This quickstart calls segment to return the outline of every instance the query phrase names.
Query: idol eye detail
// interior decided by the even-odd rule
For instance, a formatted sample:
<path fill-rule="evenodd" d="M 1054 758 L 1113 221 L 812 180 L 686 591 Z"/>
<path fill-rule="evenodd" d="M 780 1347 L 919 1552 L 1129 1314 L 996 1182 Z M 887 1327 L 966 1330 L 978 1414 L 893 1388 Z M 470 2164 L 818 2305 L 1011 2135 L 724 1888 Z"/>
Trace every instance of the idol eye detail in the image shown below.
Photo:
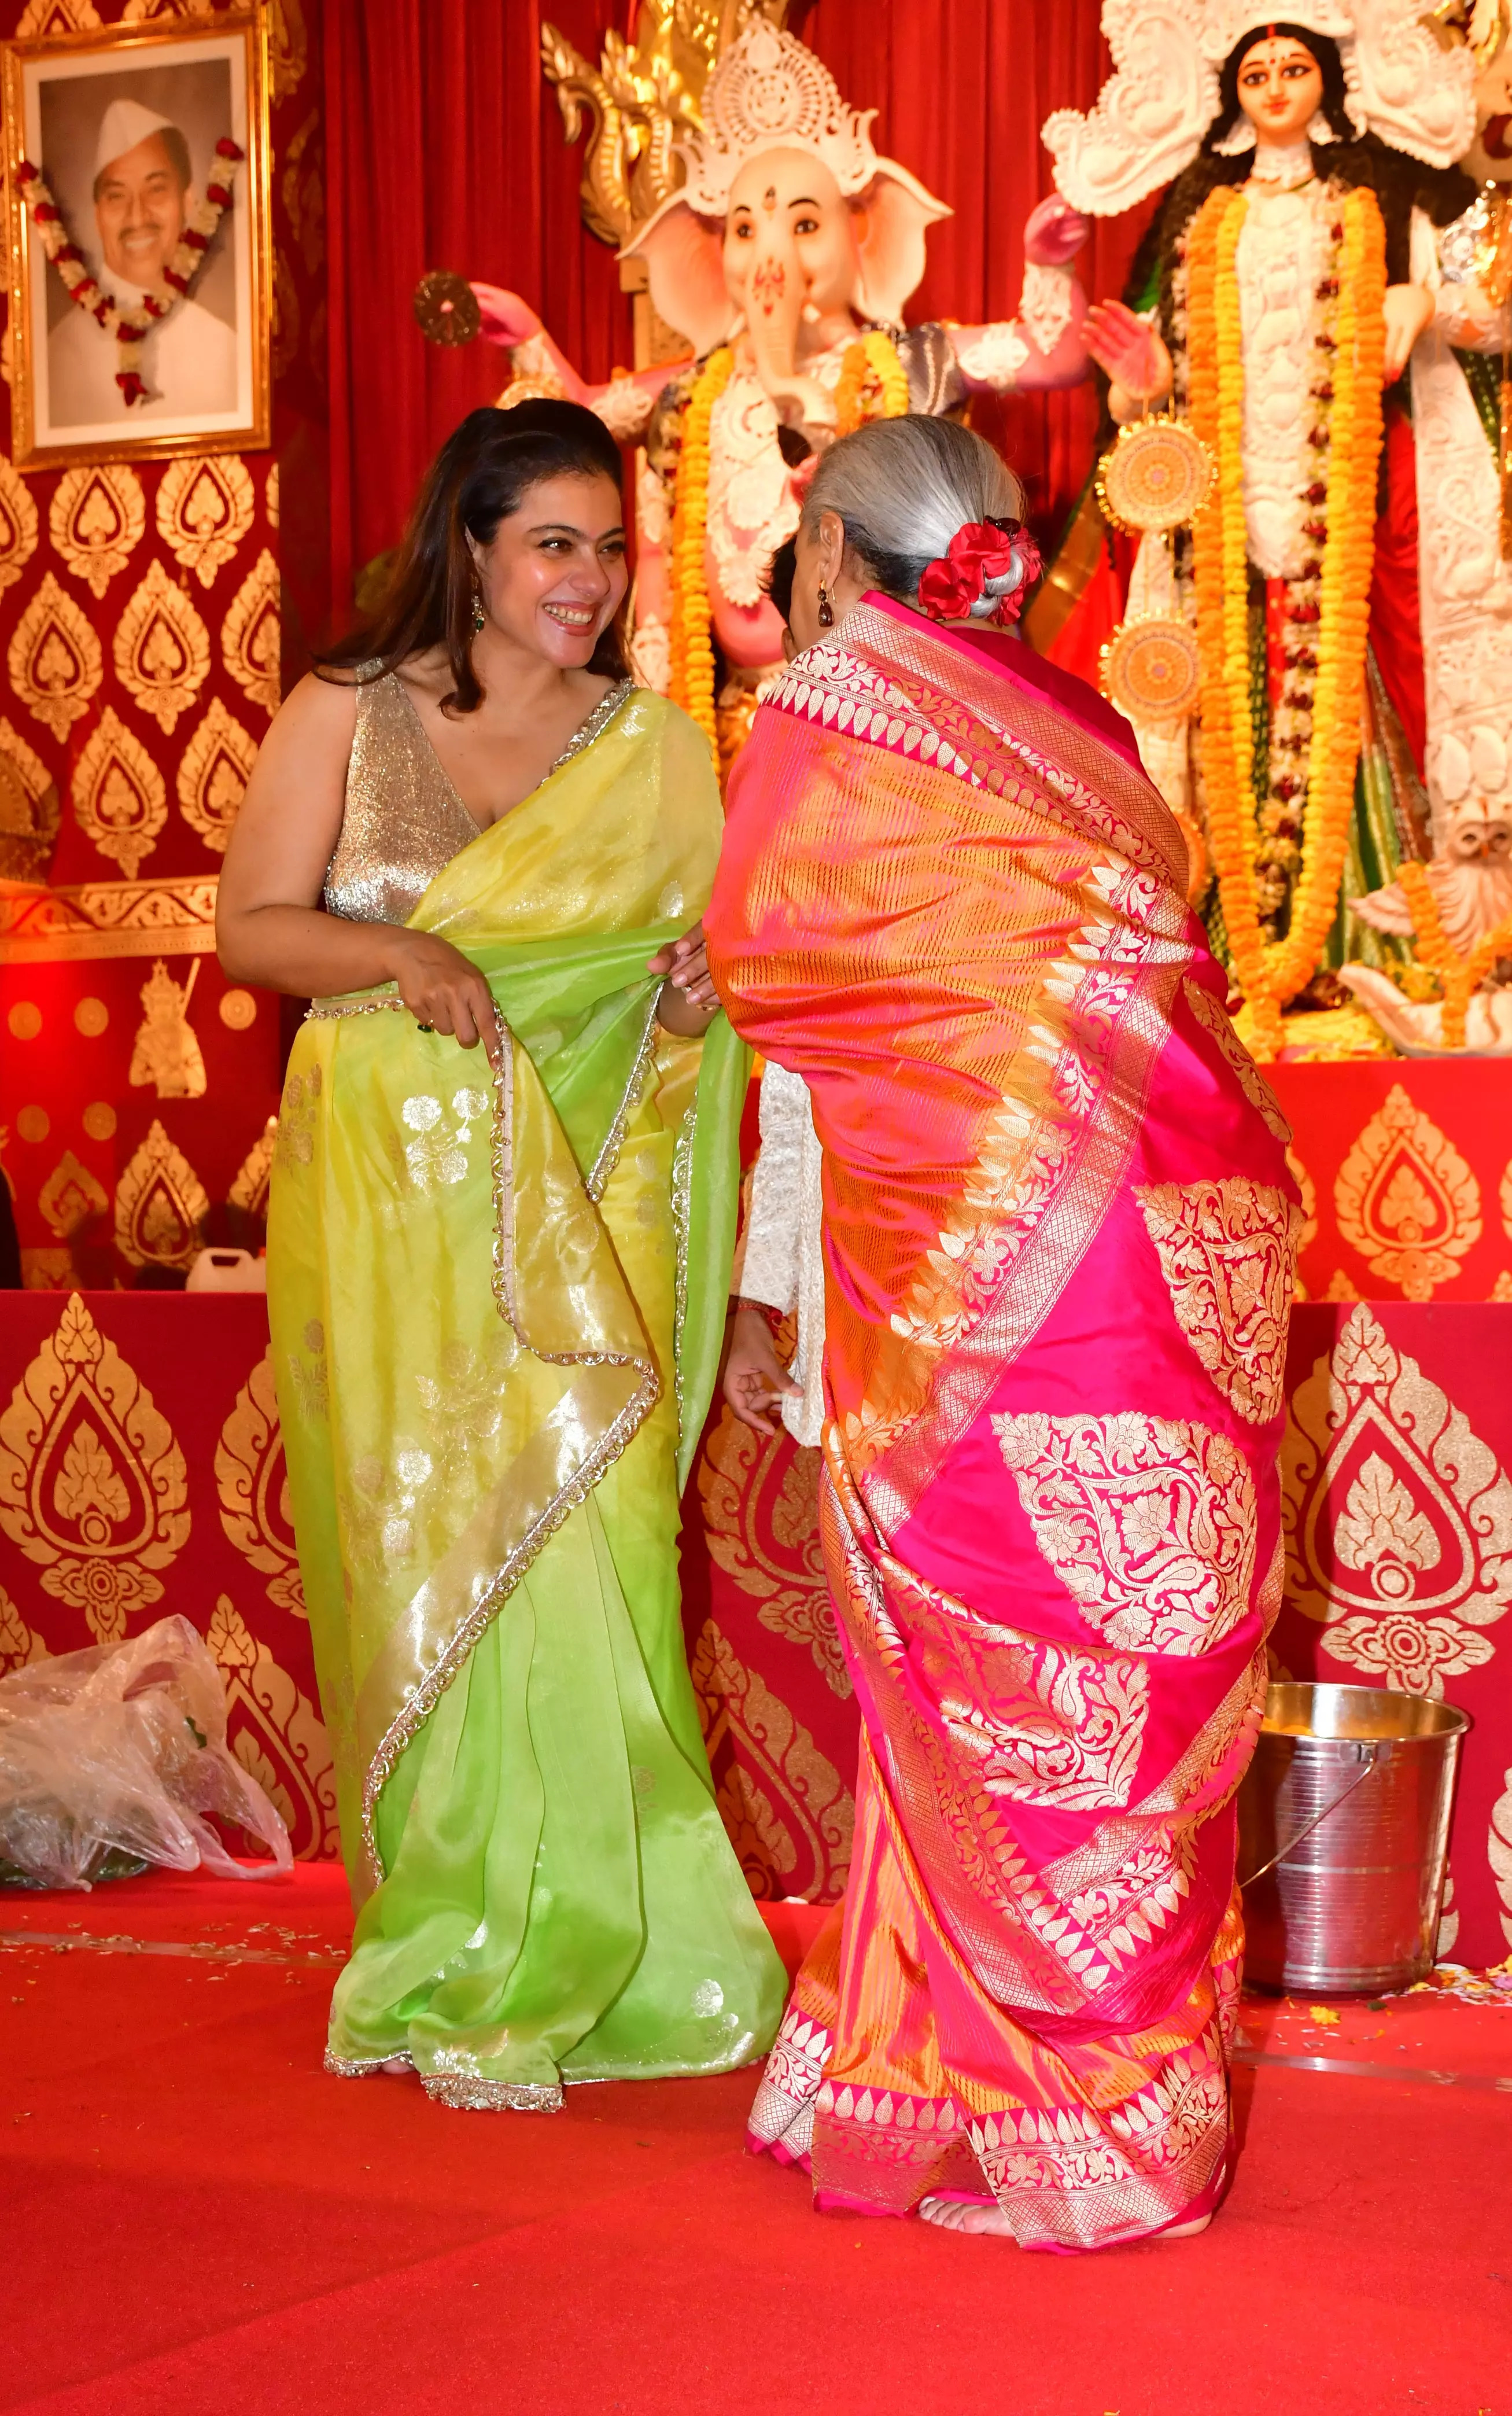
<path fill-rule="evenodd" d="M 800 236 L 819 233 L 819 221 L 811 217 L 805 217 L 795 223 L 794 232 Z"/>

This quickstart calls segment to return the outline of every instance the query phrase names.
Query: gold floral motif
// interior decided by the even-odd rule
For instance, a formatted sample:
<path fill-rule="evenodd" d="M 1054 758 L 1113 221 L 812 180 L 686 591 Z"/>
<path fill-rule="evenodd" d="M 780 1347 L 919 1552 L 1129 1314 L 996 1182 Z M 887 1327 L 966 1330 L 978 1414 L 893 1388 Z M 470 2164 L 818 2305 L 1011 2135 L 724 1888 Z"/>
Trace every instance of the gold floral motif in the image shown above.
<path fill-rule="evenodd" d="M 188 1019 L 188 1007 L 199 970 L 199 959 L 192 961 L 186 984 L 181 986 L 169 974 L 164 960 L 159 959 L 140 993 L 144 1019 L 136 1032 L 128 1079 L 132 1087 L 154 1085 L 158 1098 L 203 1097 L 206 1089 L 206 1076 L 200 1044 Z"/>
<path fill-rule="evenodd" d="M 307 1078 L 292 1071 L 287 1078 L 277 1120 L 275 1163 L 287 1168 L 311 1164 L 323 1072 L 318 1065 L 312 1067 Z"/>
<path fill-rule="evenodd" d="M 954 1745 L 991 1797 L 1066 1810 L 1117 1809 L 1128 1804 L 1148 1716 L 1148 1676 L 1142 1661 L 1120 1654 L 1088 1652 L 994 1629 L 995 1641 L 972 1653 L 981 1684 L 968 1694 L 950 1684 L 941 1689 L 941 1714 Z"/>
<path fill-rule="evenodd" d="M 1202 1426 L 1126 1412 L 1105 1416 L 1001 1415 L 991 1421 L 1039 1549 L 1096 1632 L 1125 1651 L 1198 1654 L 1218 1643 L 1248 1612 L 1255 1554 L 1255 1493 L 1247 1460 L 1230 1438 Z"/>
<path fill-rule="evenodd" d="M 193 602 L 170 578 L 160 561 L 154 559 L 122 613 L 113 638 L 113 658 L 118 679 L 142 710 L 154 717 L 166 736 L 172 734 L 181 716 L 190 708 L 209 672 L 209 631 Z"/>
<path fill-rule="evenodd" d="M 1499 1916 L 1504 1940 L 1512 1947 L 1512 1768 L 1504 1774 L 1504 1791 L 1493 1804 L 1488 1840 L 1489 1861 L 1502 1909 Z"/>
<path fill-rule="evenodd" d="M 1256 1424 L 1269 1423 L 1284 1407 L 1284 1371 L 1288 1324 L 1302 1214 L 1278 1190 L 1239 1177 L 1185 1185 L 1165 1184 L 1137 1188 L 1138 1200 L 1167 1284 L 1177 1322 L 1217 1386 L 1245 1419 Z"/>
<path fill-rule="evenodd" d="M 253 481 L 244 462 L 234 455 L 175 459 L 165 471 L 157 496 L 156 518 L 159 536 L 181 566 L 192 573 L 205 590 L 212 586 L 221 567 L 231 561 L 251 526 L 255 504 Z"/>
<path fill-rule="evenodd" d="M 1197 1021 L 1214 1037 L 1238 1079 L 1247 1098 L 1253 1105 L 1273 1135 L 1288 1145 L 1294 1136 L 1273 1091 L 1235 1030 L 1232 1017 L 1202 985 L 1190 978 L 1183 984 L 1187 1002 Z"/>
<path fill-rule="evenodd" d="M 239 1168 L 228 1192 L 228 1204 L 254 1216 L 265 1215 L 269 1183 L 278 1132 L 279 1117 L 270 1114 L 264 1129 Z"/>
<path fill-rule="evenodd" d="M 12 690 L 60 743 L 83 713 L 101 682 L 103 667 L 99 639 L 80 608 L 49 569 L 23 614 L 8 644 L 8 668 Z"/>
<path fill-rule="evenodd" d="M 0 456 L 0 594 L 10 587 L 18 579 L 36 549 L 38 536 L 38 521 L 35 500 L 29 487 L 8 460 Z"/>
<path fill-rule="evenodd" d="M 268 469 L 265 491 L 265 511 L 269 526 L 276 529 L 280 526 L 280 464 L 275 461 Z"/>
<path fill-rule="evenodd" d="M 1512 1270 L 1503 1269 L 1498 1274 L 1488 1295 L 1488 1300 L 1494 1303 L 1512 1302 Z"/>
<path fill-rule="evenodd" d="M 841 1894 L 850 1863 L 854 1818 L 854 1799 L 839 1773 L 757 1672 L 743 1666 L 715 1621 L 707 1620 L 691 1653 L 691 1674 L 709 1757 L 716 1769 L 718 1808 L 754 1894 L 767 1898 L 791 1893 L 797 1879 L 811 1900 L 832 1902 Z"/>
<path fill-rule="evenodd" d="M 201 1247 L 201 1231 L 209 1204 L 204 1186 L 186 1157 L 170 1140 L 160 1122 L 155 1121 L 117 1182 L 115 1200 L 115 1239 L 117 1248 L 131 1265 L 188 1266 Z"/>
<path fill-rule="evenodd" d="M 216 0 L 128 0 L 121 18 L 122 23 L 143 23 L 175 17 L 206 18 L 215 14 Z"/>
<path fill-rule="evenodd" d="M 309 42 L 302 0 L 273 0 L 269 28 L 269 60 L 272 98 L 276 101 L 288 98 L 303 80 L 308 65 Z"/>
<path fill-rule="evenodd" d="M 1387 1673 L 1387 1683 L 1410 1691 L 1439 1695 L 1444 1675 L 1485 1662 L 1492 1648 L 1472 1633 L 1499 1622 L 1512 1601 L 1512 1487 L 1491 1451 L 1414 1359 L 1397 1350 L 1367 1305 L 1358 1304 L 1328 1357 L 1320 1358 L 1293 1394 L 1281 1456 L 1282 1529 L 1287 1549 L 1287 1597 L 1304 1616 L 1328 1626 L 1327 1650 L 1357 1668 Z"/>
<path fill-rule="evenodd" d="M 53 1233 L 63 1240 L 70 1237 L 109 1208 L 108 1197 L 96 1178 L 71 1152 L 66 1152 L 41 1188 L 38 1205 Z"/>
<path fill-rule="evenodd" d="M 214 698 L 189 742 L 178 770 L 177 793 L 184 817 L 214 852 L 224 853 L 258 750 L 255 742 L 219 698 Z"/>
<path fill-rule="evenodd" d="M 87 30 L 98 26 L 101 21 L 92 0 L 28 0 L 16 29 L 17 39 Z"/>
<path fill-rule="evenodd" d="M 124 568 L 144 532 L 145 504 L 141 478 L 128 464 L 95 464 L 72 469 L 62 476 L 51 505 L 49 525 L 53 546 L 73 574 L 86 583 L 97 599 L 102 598 L 110 580 Z"/>
<path fill-rule="evenodd" d="M 1499 1187 L 1499 1207 L 1504 1229 L 1508 1238 L 1512 1238 L 1512 1159 L 1503 1172 Z"/>
<path fill-rule="evenodd" d="M 710 1557 L 756 1605 L 762 1626 L 808 1651 L 829 1687 L 842 1699 L 852 1694 L 824 1574 L 818 1530 L 817 1487 L 818 1453 L 797 1449 L 787 1437 L 763 1439 L 740 1423 L 726 1407 L 698 1462 L 698 1483 Z"/>
<path fill-rule="evenodd" d="M 254 1638 L 228 1595 L 221 1594 L 210 1620 L 205 1640 L 225 1683 L 230 1751 L 267 1794 L 286 1824 L 296 1859 L 317 1859 L 335 1851 L 338 1839 L 335 1778 L 329 1741 L 317 1711 L 274 1658 L 266 1644 Z"/>
<path fill-rule="evenodd" d="M 268 1579 L 265 1592 L 276 1606 L 302 1617 L 307 1616 L 293 1527 L 270 1351 L 255 1364 L 221 1431 L 214 1460 L 222 1529 L 252 1567 Z"/>
<path fill-rule="evenodd" d="M 1335 1183 L 1336 1214 L 1341 1236 L 1365 1258 L 1377 1280 L 1399 1285 L 1406 1299 L 1430 1300 L 1435 1287 L 1458 1276 L 1461 1260 L 1482 1235 L 1480 1189 L 1473 1170 L 1443 1131 L 1414 1102 L 1404 1086 L 1395 1083 L 1381 1110 L 1364 1126 L 1341 1165 Z"/>
<path fill-rule="evenodd" d="M 280 702 L 280 581 L 277 566 L 270 552 L 265 548 L 233 599 L 221 628 L 222 658 L 227 671 L 252 701 L 272 716 Z"/>
<path fill-rule="evenodd" d="M 44 883 L 61 820 L 61 807 L 56 785 L 36 753 L 4 717 L 0 717 L 0 880 Z"/>
<path fill-rule="evenodd" d="M 107 706 L 75 763 L 72 786 L 73 809 L 81 828 L 100 853 L 119 864 L 127 880 L 134 879 L 144 856 L 152 851 L 167 818 L 166 789 L 162 775 L 144 746 L 119 718 L 113 707 Z"/>
<path fill-rule="evenodd" d="M 111 1340 L 100 1334 L 80 1294 L 74 1292 L 0 1415 L 0 1532 L 43 1572 L 42 1587 L 50 1595 L 82 1609 L 97 1640 L 113 1642 L 124 1635 L 129 1615 L 162 1598 L 159 1576 L 184 1547 L 190 1529 L 184 1460 L 167 1421 Z"/>
<path fill-rule="evenodd" d="M 42 1638 L 29 1628 L 17 1607 L 4 1588 L 0 1585 L 0 1672 L 50 1657 Z"/>

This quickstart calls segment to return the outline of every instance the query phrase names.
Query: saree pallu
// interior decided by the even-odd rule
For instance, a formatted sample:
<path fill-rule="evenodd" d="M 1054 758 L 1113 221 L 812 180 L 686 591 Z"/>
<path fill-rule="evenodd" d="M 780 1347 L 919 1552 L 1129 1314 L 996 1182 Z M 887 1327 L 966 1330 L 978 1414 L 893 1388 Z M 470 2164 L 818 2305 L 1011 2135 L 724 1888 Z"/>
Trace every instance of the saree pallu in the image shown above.
<path fill-rule="evenodd" d="M 863 1721 L 856 1850 L 848 1893 L 802 1970 L 751 2117 L 750 2145 L 809 2168 L 817 2205 L 904 2215 L 928 2195 L 999 2204 L 1024 2247 L 1092 2249 L 1200 2217 L 1222 2192 L 1229 2137 L 1225 2041 L 1240 1978 L 1233 1797 L 1251 1748 L 1281 1570 L 1276 1459 L 1297 1215 L 1279 1114 L 1224 1013 L 1225 986 L 1185 904 L 1183 843 L 1117 716 L 1010 639 L 957 637 L 873 595 L 771 692 L 733 779 L 725 848 L 706 924 L 716 983 L 742 1035 L 809 1082 L 824 1159 L 827 1413 L 821 1517 L 827 1571 Z"/>
<path fill-rule="evenodd" d="M 280 1116 L 269 1231 L 271 1327 L 291 1494 L 322 1698 L 335 1752 L 343 1845 L 359 1909 L 353 1955 L 334 1992 L 327 2064 L 347 2075 L 403 2057 L 440 2101 L 460 2107 L 552 2107 L 565 2080 L 718 2071 L 751 2060 L 775 2032 L 783 1979 L 716 1807 L 682 1641 L 676 1541 L 680 1480 L 703 1419 L 720 1349 L 738 1178 L 737 1122 L 748 1059 L 721 1017 L 701 1043 L 663 1034 L 646 958 L 701 910 L 718 848 L 719 810 L 699 733 L 660 699 L 635 696 L 604 732 L 433 880 L 410 922 L 448 938 L 485 973 L 497 1007 L 504 1065 L 418 1027 L 388 991 L 318 1003 L 295 1044 Z"/>

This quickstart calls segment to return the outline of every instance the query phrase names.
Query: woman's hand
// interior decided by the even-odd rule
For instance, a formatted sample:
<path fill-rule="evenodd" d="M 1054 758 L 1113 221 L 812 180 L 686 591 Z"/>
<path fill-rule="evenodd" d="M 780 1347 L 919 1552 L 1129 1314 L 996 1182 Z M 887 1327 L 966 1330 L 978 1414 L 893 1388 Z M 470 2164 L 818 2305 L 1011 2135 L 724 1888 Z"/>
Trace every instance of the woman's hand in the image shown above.
<path fill-rule="evenodd" d="M 476 966 L 451 944 L 434 934 L 404 929 L 394 929 L 392 975 L 403 1003 L 422 1029 L 455 1037 L 461 1046 L 469 1049 L 480 1042 L 496 1072 L 503 1065 L 496 1007 L 487 981 Z"/>
<path fill-rule="evenodd" d="M 1170 392 L 1172 381 L 1171 355 L 1157 330 L 1119 301 L 1089 306 L 1081 326 L 1084 349 L 1111 379 L 1110 409 L 1117 422 L 1133 417 L 1138 410 L 1161 400 Z"/>
<path fill-rule="evenodd" d="M 1388 286 L 1383 297 L 1384 340 L 1383 382 L 1387 385 L 1395 381 L 1405 368 L 1414 345 L 1433 316 L 1433 297 L 1427 288 L 1411 282 Z"/>
<path fill-rule="evenodd" d="M 648 973 L 665 976 L 665 985 L 657 1012 L 664 1028 L 681 1036 L 701 1036 L 719 1006 L 708 967 L 702 921 L 680 938 L 662 948 L 648 961 Z"/>
<path fill-rule="evenodd" d="M 755 1432 L 774 1437 L 779 1430 L 766 1412 L 778 1407 L 785 1396 L 802 1397 L 802 1387 L 791 1378 L 778 1357 L 769 1322 L 762 1308 L 742 1302 L 737 1305 L 722 1380 L 723 1397 L 737 1418 Z"/>

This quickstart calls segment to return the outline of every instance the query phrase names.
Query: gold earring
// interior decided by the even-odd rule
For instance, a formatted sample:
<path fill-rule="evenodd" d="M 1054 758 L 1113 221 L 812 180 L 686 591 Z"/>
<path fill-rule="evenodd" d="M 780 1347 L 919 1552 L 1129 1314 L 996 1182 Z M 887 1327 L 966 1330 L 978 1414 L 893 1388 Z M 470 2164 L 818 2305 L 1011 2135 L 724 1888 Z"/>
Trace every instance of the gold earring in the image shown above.
<path fill-rule="evenodd" d="M 818 590 L 818 623 L 824 628 L 833 627 L 835 617 L 826 585 L 821 581 Z"/>
<path fill-rule="evenodd" d="M 480 634 L 486 626 L 486 615 L 482 596 L 481 583 L 475 580 L 472 605 L 472 630 L 475 637 Z"/>

